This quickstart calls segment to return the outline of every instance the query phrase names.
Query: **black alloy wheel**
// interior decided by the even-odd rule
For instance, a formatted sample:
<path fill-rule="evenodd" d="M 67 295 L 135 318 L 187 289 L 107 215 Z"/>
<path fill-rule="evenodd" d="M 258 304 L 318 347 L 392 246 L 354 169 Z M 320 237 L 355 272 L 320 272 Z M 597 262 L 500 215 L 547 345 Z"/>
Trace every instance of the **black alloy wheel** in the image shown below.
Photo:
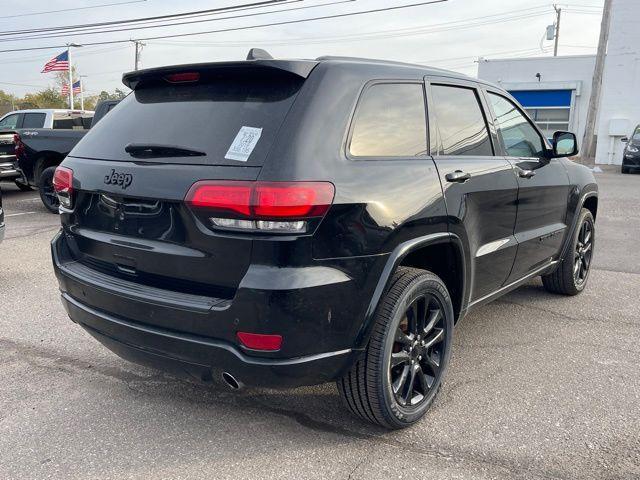
<path fill-rule="evenodd" d="M 54 190 L 53 183 L 53 179 L 56 167 L 52 166 L 44 169 L 40 177 L 39 188 L 39 192 L 41 200 L 47 210 L 52 213 L 59 213 L 59 200 Z"/>
<path fill-rule="evenodd" d="M 575 295 L 579 293 L 585 288 L 593 258 L 595 247 L 595 226 L 593 214 L 587 208 L 582 208 L 576 226 L 570 247 L 556 269 L 552 272 L 542 276 L 543 285 L 550 292 L 568 295 Z"/>
<path fill-rule="evenodd" d="M 579 231 L 575 249 L 574 250 L 574 280 L 577 285 L 582 285 L 586 280 L 589 270 L 593 253 L 593 241 L 592 243 L 593 233 L 592 223 L 587 219 L 585 219 L 582 224 Z"/>
<path fill-rule="evenodd" d="M 379 302 L 367 347 L 347 373 L 337 381 L 338 389 L 347 407 L 355 414 L 363 419 L 390 429 L 404 428 L 414 424 L 422 418 L 431 406 L 439 391 L 448 366 L 452 343 L 454 319 L 453 306 L 446 285 L 438 276 L 425 270 L 401 266 L 396 271 L 390 281 L 386 292 Z"/>
<path fill-rule="evenodd" d="M 389 368 L 389 373 L 394 396 L 399 405 L 412 407 L 417 406 L 427 398 L 432 388 L 437 384 L 441 374 L 442 361 L 444 354 L 444 341 L 447 333 L 443 310 L 438 299 L 434 295 L 426 294 L 415 299 L 406 311 L 396 330 L 392 353 L 390 357 Z"/>

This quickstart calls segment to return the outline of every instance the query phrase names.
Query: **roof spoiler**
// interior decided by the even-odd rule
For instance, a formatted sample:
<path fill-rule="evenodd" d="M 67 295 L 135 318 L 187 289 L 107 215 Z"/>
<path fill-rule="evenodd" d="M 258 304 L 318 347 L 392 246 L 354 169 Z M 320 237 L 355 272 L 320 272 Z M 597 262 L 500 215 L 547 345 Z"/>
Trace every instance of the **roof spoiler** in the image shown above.
<path fill-rule="evenodd" d="M 177 65 L 133 71 L 123 74 L 122 83 L 131 89 L 135 89 L 144 79 L 160 78 L 171 74 L 191 72 L 207 72 L 225 70 L 233 70 L 237 71 L 246 70 L 258 75 L 262 72 L 275 71 L 286 72 L 306 79 L 319 62 L 312 60 L 275 60 L 265 50 L 254 48 L 249 51 L 246 61 L 218 62 Z"/>

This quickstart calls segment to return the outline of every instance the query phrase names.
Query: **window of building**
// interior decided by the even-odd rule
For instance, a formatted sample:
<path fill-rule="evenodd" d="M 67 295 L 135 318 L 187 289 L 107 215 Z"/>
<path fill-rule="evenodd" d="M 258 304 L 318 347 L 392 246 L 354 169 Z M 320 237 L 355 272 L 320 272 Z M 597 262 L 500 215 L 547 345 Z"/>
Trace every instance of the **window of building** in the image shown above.
<path fill-rule="evenodd" d="M 454 86 L 434 85 L 432 89 L 436 124 L 440 139 L 440 153 L 444 155 L 465 156 L 493 156 L 493 151 L 485 119 L 475 90 L 468 88 Z"/>
<path fill-rule="evenodd" d="M 546 138 L 551 139 L 556 131 L 570 131 L 571 106 L 573 90 L 540 90 L 523 90 L 510 92 L 523 107 L 527 113 L 540 129 Z"/>
<path fill-rule="evenodd" d="M 426 155 L 427 145 L 426 120 L 423 85 L 419 84 L 374 84 L 365 91 L 356 111 L 352 135 L 349 147 L 350 154 L 355 157 L 413 157 Z"/>
<path fill-rule="evenodd" d="M 526 111 L 531 118 L 541 130 L 545 137 L 549 139 L 553 138 L 554 131 L 569 131 L 570 117 L 570 108 L 566 107 L 562 107 L 560 108 L 527 108 Z"/>
<path fill-rule="evenodd" d="M 544 144 L 542 139 L 538 133 L 516 106 L 516 105 L 507 99 L 493 93 L 489 93 L 489 99 L 497 120 L 496 126 L 501 137 L 508 155 L 513 157 L 540 158 L 544 152 Z"/>

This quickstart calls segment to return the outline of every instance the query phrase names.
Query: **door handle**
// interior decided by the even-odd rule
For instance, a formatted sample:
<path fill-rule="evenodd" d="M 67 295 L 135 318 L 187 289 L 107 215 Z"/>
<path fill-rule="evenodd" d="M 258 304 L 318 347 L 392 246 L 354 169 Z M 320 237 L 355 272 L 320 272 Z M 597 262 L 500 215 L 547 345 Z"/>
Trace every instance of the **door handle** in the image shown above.
<path fill-rule="evenodd" d="M 464 172 L 460 170 L 456 170 L 445 175 L 445 179 L 449 182 L 456 183 L 463 183 L 471 178 L 471 174 L 467 172 Z"/>
<path fill-rule="evenodd" d="M 519 169 L 518 174 L 520 178 L 524 178 L 528 179 L 533 177 L 536 173 L 535 170 L 531 170 Z"/>

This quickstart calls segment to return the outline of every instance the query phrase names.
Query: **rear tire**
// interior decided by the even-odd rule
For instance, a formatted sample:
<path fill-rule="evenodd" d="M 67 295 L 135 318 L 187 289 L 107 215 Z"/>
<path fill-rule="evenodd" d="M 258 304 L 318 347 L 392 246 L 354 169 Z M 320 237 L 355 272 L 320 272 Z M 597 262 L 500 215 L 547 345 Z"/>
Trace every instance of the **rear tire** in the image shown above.
<path fill-rule="evenodd" d="M 542 276 L 543 285 L 549 292 L 567 295 L 575 295 L 581 292 L 585 287 L 592 262 L 595 244 L 595 226 L 592 213 L 587 208 L 582 208 L 576 230 L 572 239 L 571 247 L 562 261 L 551 274 Z"/>
<path fill-rule="evenodd" d="M 38 187 L 41 200 L 46 209 L 51 213 L 55 214 L 59 213 L 59 201 L 53 187 L 53 177 L 57 166 L 52 166 L 43 170 L 40 176 Z"/>
<path fill-rule="evenodd" d="M 390 429 L 397 429 L 410 426 L 422 418 L 433 402 L 439 390 L 449 362 L 453 329 L 453 308 L 447 288 L 440 278 L 428 271 L 400 266 L 392 278 L 389 289 L 379 304 L 368 346 L 362 355 L 343 378 L 337 381 L 338 390 L 347 406 L 353 413 L 363 419 Z"/>

